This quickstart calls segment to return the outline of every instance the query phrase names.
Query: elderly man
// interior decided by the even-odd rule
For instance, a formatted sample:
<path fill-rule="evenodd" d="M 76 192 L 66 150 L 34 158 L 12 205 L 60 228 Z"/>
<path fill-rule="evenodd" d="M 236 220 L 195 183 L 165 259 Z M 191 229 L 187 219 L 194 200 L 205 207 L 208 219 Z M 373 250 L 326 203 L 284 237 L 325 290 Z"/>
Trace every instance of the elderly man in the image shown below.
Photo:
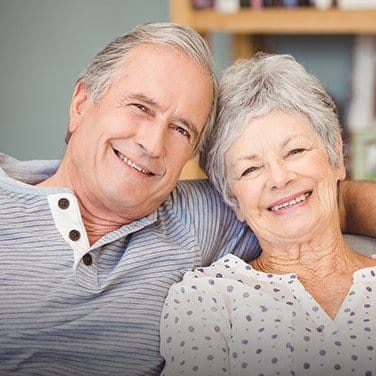
<path fill-rule="evenodd" d="M 71 101 L 67 148 L 61 163 L 44 161 L 20 162 L 4 155 L 1 159 L 0 180 L 0 306 L 0 374 L 14 373 L 25 375 L 158 375 L 164 363 L 159 354 L 159 319 L 164 299 L 171 284 L 179 280 L 183 273 L 199 265 L 206 264 L 230 251 L 247 260 L 258 254 L 258 246 L 253 235 L 236 218 L 206 181 L 177 182 L 181 169 L 210 131 L 216 110 L 217 90 L 210 54 L 205 43 L 193 30 L 175 24 L 151 24 L 141 26 L 112 42 L 99 53 L 78 81 Z M 355 224 L 365 227 L 364 234 L 373 230 L 366 215 L 356 216 L 356 207 L 361 212 L 366 205 L 371 217 L 376 212 L 366 198 L 352 210 Z M 352 203 L 364 186 L 353 184 L 342 187 L 342 199 Z"/>

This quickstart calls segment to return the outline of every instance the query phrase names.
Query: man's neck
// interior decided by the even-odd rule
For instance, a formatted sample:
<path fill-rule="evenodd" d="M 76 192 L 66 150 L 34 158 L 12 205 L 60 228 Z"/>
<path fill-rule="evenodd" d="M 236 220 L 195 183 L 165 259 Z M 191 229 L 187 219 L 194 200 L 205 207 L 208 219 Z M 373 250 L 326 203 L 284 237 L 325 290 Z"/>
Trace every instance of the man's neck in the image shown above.
<path fill-rule="evenodd" d="M 86 230 L 90 245 L 94 244 L 98 240 L 109 233 L 118 229 L 124 225 L 128 224 L 133 221 L 122 216 L 117 215 L 105 209 L 92 204 L 89 200 L 84 201 L 78 197 L 82 219 Z"/>
<path fill-rule="evenodd" d="M 122 214 L 111 211 L 100 202 L 91 197 L 87 191 L 78 185 L 79 179 L 73 179 L 65 168 L 64 160 L 54 175 L 37 185 L 37 186 L 44 187 L 67 188 L 73 192 L 77 198 L 82 218 L 87 234 L 90 245 L 91 245 L 107 234 L 118 229 L 124 225 L 131 223 L 134 220 L 128 218 Z M 73 181 L 77 182 L 73 185 Z"/>

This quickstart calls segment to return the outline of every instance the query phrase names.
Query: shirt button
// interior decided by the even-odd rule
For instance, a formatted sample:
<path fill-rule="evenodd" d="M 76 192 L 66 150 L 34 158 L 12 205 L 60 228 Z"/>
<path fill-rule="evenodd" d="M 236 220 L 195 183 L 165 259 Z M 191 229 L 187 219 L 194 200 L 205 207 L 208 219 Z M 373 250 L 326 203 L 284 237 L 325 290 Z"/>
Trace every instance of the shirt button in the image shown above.
<path fill-rule="evenodd" d="M 77 241 L 80 239 L 80 235 L 81 236 L 79 231 L 75 230 L 71 230 L 69 234 L 69 238 L 73 241 Z"/>
<path fill-rule="evenodd" d="M 86 266 L 90 266 L 91 265 L 93 261 L 91 255 L 89 254 L 85 254 L 83 257 L 83 261 Z"/>
<path fill-rule="evenodd" d="M 68 199 L 66 198 L 61 198 L 60 200 L 59 198 L 58 204 L 59 208 L 63 209 L 67 209 L 68 208 L 70 203 Z"/>

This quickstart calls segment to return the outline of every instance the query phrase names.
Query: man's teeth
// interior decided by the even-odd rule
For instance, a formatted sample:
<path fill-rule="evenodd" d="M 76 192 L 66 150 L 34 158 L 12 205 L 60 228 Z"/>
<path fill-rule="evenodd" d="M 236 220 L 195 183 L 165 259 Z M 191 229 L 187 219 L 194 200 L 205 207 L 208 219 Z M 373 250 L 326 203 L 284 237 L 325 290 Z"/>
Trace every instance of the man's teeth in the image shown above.
<path fill-rule="evenodd" d="M 300 202 L 304 201 L 310 195 L 310 191 L 306 193 L 301 195 L 292 200 L 279 205 L 274 206 L 269 209 L 274 212 L 284 208 L 291 207 L 295 205 Z"/>
<path fill-rule="evenodd" d="M 142 168 L 138 166 L 132 161 L 128 158 L 119 152 L 120 151 L 115 150 L 116 155 L 126 164 L 131 167 L 143 173 L 148 175 L 152 175 L 152 173 L 148 170 Z"/>

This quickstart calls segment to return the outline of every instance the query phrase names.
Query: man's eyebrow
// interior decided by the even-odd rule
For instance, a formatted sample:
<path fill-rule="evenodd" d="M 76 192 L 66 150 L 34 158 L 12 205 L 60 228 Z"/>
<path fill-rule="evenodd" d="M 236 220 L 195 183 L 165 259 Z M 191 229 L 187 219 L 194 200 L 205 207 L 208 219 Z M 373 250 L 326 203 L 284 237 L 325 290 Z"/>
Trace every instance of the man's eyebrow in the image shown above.
<path fill-rule="evenodd" d="M 140 101 L 153 107 L 158 110 L 162 110 L 162 108 L 157 102 L 141 93 L 133 93 L 131 94 L 125 95 L 123 99 L 128 100 L 135 100 Z M 185 118 L 180 118 L 176 121 L 181 123 L 189 129 L 193 133 L 195 141 L 197 138 L 198 140 L 199 134 L 197 128 L 192 122 Z"/>
<path fill-rule="evenodd" d="M 129 100 L 135 100 L 140 101 L 151 106 L 152 106 L 157 109 L 160 109 L 161 107 L 157 102 L 141 93 L 134 93 L 132 94 L 127 95 L 122 99 Z"/>

